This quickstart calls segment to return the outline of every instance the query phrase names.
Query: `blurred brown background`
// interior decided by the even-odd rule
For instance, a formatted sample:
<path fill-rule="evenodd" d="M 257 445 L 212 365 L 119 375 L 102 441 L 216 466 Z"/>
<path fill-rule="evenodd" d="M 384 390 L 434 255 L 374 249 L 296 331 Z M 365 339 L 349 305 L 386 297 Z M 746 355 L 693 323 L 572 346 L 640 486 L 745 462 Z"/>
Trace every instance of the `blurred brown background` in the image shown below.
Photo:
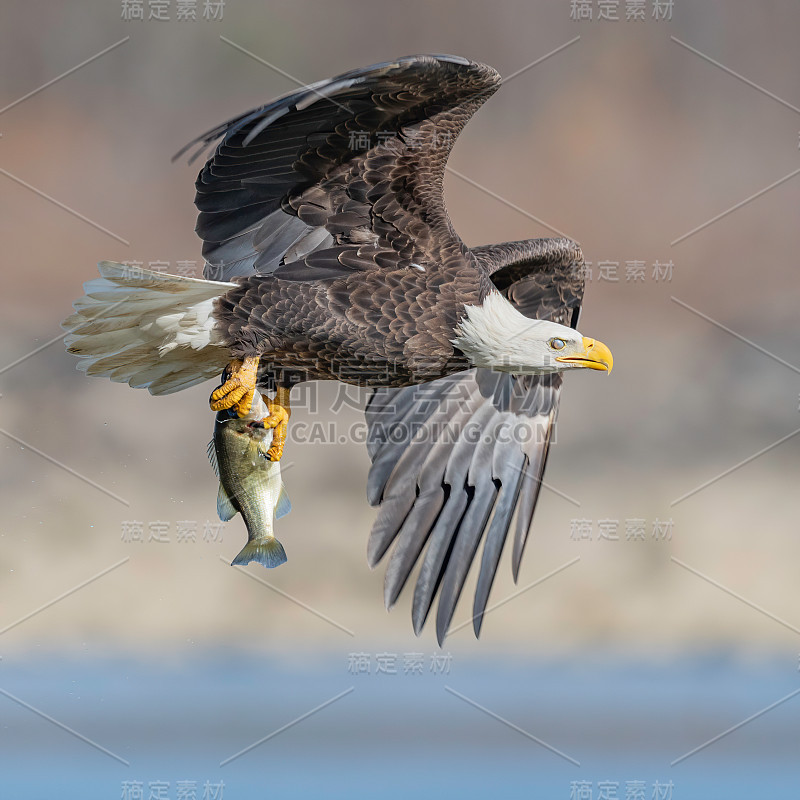
<path fill-rule="evenodd" d="M 411 632 L 408 595 L 389 616 L 382 607 L 383 567 L 370 573 L 364 557 L 372 515 L 363 493 L 369 460 L 362 445 L 288 442 L 286 480 L 295 511 L 277 525 L 290 562 L 273 573 L 251 565 L 250 572 L 353 633 L 349 634 L 225 565 L 245 541 L 239 518 L 226 525 L 222 541 L 203 541 L 204 525 L 215 520 L 216 482 L 204 454 L 214 418 L 205 403 L 211 384 L 163 399 L 80 374 L 58 339 L 60 322 L 101 259 L 168 263 L 202 261 L 194 228 L 193 181 L 200 164 L 170 163 L 170 157 L 195 134 L 297 86 L 359 66 L 411 53 L 445 52 L 485 61 L 508 77 L 573 39 L 580 39 L 508 81 L 467 127 L 451 158 L 448 180 L 445 194 L 453 222 L 468 245 L 551 234 L 535 217 L 580 241 L 593 269 L 580 328 L 613 348 L 614 374 L 568 376 L 546 482 L 572 500 L 544 489 L 516 588 L 505 557 L 490 602 L 498 602 L 579 556 L 581 560 L 492 612 L 476 645 L 468 628 L 453 634 L 446 647 L 455 652 L 570 653 L 593 648 L 655 656 L 700 650 L 796 653 L 799 634 L 675 563 L 673 557 L 792 626 L 800 626 L 797 468 L 800 437 L 793 437 L 677 504 L 677 499 L 800 429 L 800 329 L 797 316 L 800 174 L 684 239 L 675 240 L 799 169 L 800 100 L 797 3 L 675 2 L 671 20 L 653 19 L 649 0 L 645 20 L 626 19 L 626 2 L 619 3 L 617 20 L 573 20 L 568 0 L 381 4 L 227 0 L 222 19 L 177 20 L 175 2 L 164 20 L 123 20 L 124 2 L 10 2 L 2 10 L 0 149 L 3 337 L 0 346 L 3 511 L 0 520 L 0 630 L 125 559 L 125 563 L 4 633 L 2 652 L 46 653 L 56 649 L 175 655 L 220 645 L 274 652 L 435 649 L 432 629 L 417 643 Z M 356 410 L 330 411 L 338 390 L 320 386 L 318 411 L 297 410 L 293 421 L 333 420 L 339 430 L 362 419 Z M 109 52 L 19 103 L 25 95 L 123 39 Z M 599 520 L 617 520 L 619 541 L 599 540 Z M 645 542 L 626 539 L 627 520 L 645 520 Z M 196 542 L 178 542 L 178 523 L 196 522 Z M 578 518 L 592 522 L 592 540 L 572 538 Z M 167 523 L 167 544 L 149 540 L 152 523 Z M 626 280 L 627 262 L 644 262 L 644 280 Z M 671 539 L 655 541 L 652 526 L 672 520 Z M 141 522 L 144 542 L 123 541 L 132 522 Z M 766 90 L 752 86 L 683 46 L 693 48 Z M 671 280 L 654 272 L 654 264 L 672 262 Z M 455 623 L 468 619 L 471 603 L 462 599 Z M 222 37 L 272 64 L 260 64 Z"/>

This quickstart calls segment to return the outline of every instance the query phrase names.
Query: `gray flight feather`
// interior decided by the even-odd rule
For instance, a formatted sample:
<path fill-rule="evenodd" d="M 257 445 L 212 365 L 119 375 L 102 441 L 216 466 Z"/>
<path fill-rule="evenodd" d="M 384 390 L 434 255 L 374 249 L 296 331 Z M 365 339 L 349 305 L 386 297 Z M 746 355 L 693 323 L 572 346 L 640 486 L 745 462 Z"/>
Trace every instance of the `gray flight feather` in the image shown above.
<path fill-rule="evenodd" d="M 484 541 L 472 610 L 472 622 L 476 637 L 480 633 L 491 590 L 508 534 L 516 515 L 511 548 L 512 575 L 516 582 L 540 487 L 556 415 L 562 380 L 561 375 L 516 376 L 473 369 L 438 379 L 423 386 L 375 389 L 365 412 L 370 433 L 367 445 L 373 463 L 368 480 L 368 499 L 380 508 L 368 545 L 369 562 L 373 565 L 392 547 L 385 579 L 385 601 L 388 608 L 396 602 L 416 563 L 422 562 L 414 591 L 412 619 L 415 632 L 420 633 L 438 591 L 439 595 L 436 628 L 440 644 L 446 635 L 471 565 Z M 544 239 L 475 248 L 471 251 L 490 273 L 495 286 L 525 315 L 576 327 L 583 293 L 582 256 L 578 245 L 566 239 Z M 448 424 L 453 436 L 437 439 L 437 434 Z"/>

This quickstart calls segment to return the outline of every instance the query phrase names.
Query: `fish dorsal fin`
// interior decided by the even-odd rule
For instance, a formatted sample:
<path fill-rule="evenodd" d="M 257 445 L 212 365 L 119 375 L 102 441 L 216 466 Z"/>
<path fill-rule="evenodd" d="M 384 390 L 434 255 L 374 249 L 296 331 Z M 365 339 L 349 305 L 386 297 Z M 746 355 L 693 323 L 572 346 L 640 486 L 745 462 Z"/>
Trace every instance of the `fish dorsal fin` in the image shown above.
<path fill-rule="evenodd" d="M 230 497 L 220 483 L 218 491 L 217 502 L 217 510 L 220 520 L 226 522 L 233 518 L 237 512 Z"/>
<path fill-rule="evenodd" d="M 211 465 L 214 472 L 218 479 L 220 475 L 219 466 L 213 439 L 208 443 L 207 450 L 207 454 Z"/>
<path fill-rule="evenodd" d="M 291 503 L 284 485 L 282 485 L 281 488 L 276 505 L 275 514 L 276 520 L 288 514 L 292 508 Z"/>

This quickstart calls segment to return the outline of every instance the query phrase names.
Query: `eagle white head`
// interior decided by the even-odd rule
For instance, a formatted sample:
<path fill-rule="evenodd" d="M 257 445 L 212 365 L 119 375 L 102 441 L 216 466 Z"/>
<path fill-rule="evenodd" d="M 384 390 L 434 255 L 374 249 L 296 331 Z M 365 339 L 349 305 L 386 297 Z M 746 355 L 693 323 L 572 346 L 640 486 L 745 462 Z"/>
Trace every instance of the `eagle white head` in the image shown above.
<path fill-rule="evenodd" d="M 475 366 L 517 374 L 537 374 L 580 368 L 588 368 L 610 372 L 613 366 L 613 357 L 608 347 L 599 341 L 583 336 L 573 328 L 544 320 L 531 319 L 522 314 L 499 291 L 491 291 L 480 305 L 465 306 L 465 314 L 455 329 L 456 337 L 450 341 L 465 354 Z"/>

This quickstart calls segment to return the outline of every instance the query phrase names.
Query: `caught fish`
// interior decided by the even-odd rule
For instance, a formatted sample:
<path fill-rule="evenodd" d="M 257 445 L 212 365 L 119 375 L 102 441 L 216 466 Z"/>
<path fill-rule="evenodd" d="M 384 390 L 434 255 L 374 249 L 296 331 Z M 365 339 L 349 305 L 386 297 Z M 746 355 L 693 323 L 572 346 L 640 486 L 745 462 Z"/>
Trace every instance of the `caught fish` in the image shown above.
<path fill-rule="evenodd" d="M 272 441 L 273 430 L 264 428 L 259 422 L 270 413 L 260 394 L 256 390 L 249 415 L 240 418 L 231 409 L 217 413 L 213 437 L 208 447 L 209 459 L 220 482 L 217 501 L 217 511 L 221 520 L 228 521 L 238 512 L 242 514 L 248 533 L 248 542 L 234 559 L 231 565 L 245 565 L 255 560 L 269 569 L 283 564 L 287 559 L 284 549 L 273 533 L 273 515 L 279 519 L 292 509 L 282 481 L 280 463 L 269 460 L 267 453 Z"/>

